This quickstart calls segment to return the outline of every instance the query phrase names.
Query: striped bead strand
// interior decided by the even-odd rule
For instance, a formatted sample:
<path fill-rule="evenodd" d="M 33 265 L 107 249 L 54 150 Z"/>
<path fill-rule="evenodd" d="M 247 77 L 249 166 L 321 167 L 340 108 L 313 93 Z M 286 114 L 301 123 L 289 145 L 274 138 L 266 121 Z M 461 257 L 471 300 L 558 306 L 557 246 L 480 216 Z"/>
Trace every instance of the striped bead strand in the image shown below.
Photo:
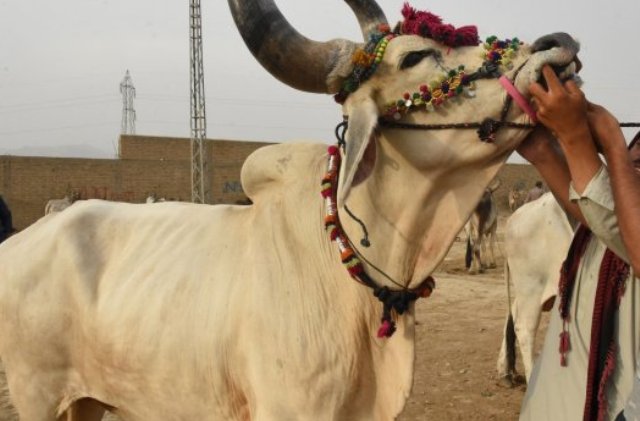
<path fill-rule="evenodd" d="M 363 282 L 357 277 L 365 271 L 361 262 L 356 255 L 342 229 L 337 216 L 337 195 L 338 173 L 341 160 L 339 149 L 337 146 L 333 145 L 328 148 L 329 159 L 328 157 L 327 172 L 323 178 L 321 193 L 325 201 L 325 228 L 329 233 L 331 241 L 335 241 L 338 247 L 341 257 L 342 262 L 351 276 L 358 281 Z"/>

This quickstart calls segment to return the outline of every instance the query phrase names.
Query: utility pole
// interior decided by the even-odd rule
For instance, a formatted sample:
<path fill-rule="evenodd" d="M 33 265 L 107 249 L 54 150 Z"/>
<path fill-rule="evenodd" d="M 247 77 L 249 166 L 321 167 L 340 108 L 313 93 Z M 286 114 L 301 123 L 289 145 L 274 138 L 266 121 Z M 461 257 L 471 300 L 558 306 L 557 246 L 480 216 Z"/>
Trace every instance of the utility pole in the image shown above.
<path fill-rule="evenodd" d="M 121 134 L 135 134 L 135 128 L 136 114 L 133 101 L 135 97 L 135 88 L 132 81 L 129 70 L 127 70 L 125 75 L 120 84 L 120 91 L 122 95 L 123 102 L 121 126 Z"/>
<path fill-rule="evenodd" d="M 207 203 L 207 192 L 205 188 L 205 176 L 207 169 L 206 157 L 204 153 L 204 142 L 206 138 L 206 124 L 204 78 L 203 64 L 202 31 L 200 0 L 190 0 L 190 97 L 191 109 L 190 116 L 191 138 L 191 171 L 192 203 Z"/>

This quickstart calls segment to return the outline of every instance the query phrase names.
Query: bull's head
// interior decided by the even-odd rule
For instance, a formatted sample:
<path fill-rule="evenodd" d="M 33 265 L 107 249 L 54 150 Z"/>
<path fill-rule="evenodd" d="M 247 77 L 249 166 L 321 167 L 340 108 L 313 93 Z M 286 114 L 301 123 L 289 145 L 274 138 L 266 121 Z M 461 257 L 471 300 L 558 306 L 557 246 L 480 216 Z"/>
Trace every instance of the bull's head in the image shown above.
<path fill-rule="evenodd" d="M 562 77 L 572 76 L 576 69 L 577 43 L 567 34 L 561 33 L 544 36 L 530 45 L 515 43 L 517 50 L 504 62 L 489 63 L 485 46 L 467 39 L 462 46 L 444 44 L 421 34 L 405 34 L 401 25 L 393 31 L 385 32 L 386 18 L 374 0 L 345 0 L 357 15 L 365 41 L 364 45 L 341 39 L 321 43 L 307 39 L 291 27 L 271 0 L 229 0 L 234 20 L 251 52 L 268 71 L 287 85 L 309 92 L 338 94 L 348 121 L 345 155 L 342 165 L 338 202 L 342 207 L 346 202 L 367 224 L 374 225 L 378 235 L 366 254 L 408 285 L 416 285 L 440 262 L 485 189 L 505 160 L 529 131 L 527 127 L 488 128 L 491 142 L 480 142 L 476 130 L 461 129 L 437 130 L 418 130 L 415 125 L 459 125 L 490 120 L 514 123 L 531 123 L 531 118 L 517 106 L 505 107 L 507 95 L 497 78 L 502 73 L 527 101 L 527 86 L 539 78 L 542 65 L 551 64 Z M 377 46 L 387 34 L 384 50 L 375 66 L 354 62 L 354 52 Z M 421 94 L 436 92 L 444 81 L 457 85 L 455 94 L 438 104 Z M 355 233 L 358 228 L 345 220 L 345 230 Z M 414 11 L 405 5 L 405 18 Z M 472 81 L 462 79 L 473 74 Z"/>

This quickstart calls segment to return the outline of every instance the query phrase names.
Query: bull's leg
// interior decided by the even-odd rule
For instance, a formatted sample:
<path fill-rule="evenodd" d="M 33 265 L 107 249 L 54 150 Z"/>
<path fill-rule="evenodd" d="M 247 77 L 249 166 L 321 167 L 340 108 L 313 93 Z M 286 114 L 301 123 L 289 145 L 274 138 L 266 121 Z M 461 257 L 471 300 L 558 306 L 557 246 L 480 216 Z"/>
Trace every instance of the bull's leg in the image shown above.
<path fill-rule="evenodd" d="M 471 255 L 469 268 L 468 269 L 468 273 L 472 275 L 482 271 L 479 265 L 479 256 L 480 258 L 479 251 L 474 244 L 471 250 L 472 250 Z"/>
<path fill-rule="evenodd" d="M 481 243 L 481 249 L 480 256 L 484 259 L 481 263 L 481 268 L 483 269 L 487 269 L 488 267 L 486 258 L 487 254 L 487 242 L 485 237 Z"/>
<path fill-rule="evenodd" d="M 497 363 L 498 379 L 501 384 L 507 387 L 513 387 L 513 380 L 517 373 L 515 368 L 516 360 L 516 354 L 515 347 L 516 337 L 513 320 L 512 312 L 508 312 L 503 333 L 503 339 Z"/>
<path fill-rule="evenodd" d="M 475 267 L 479 273 L 484 273 L 485 269 L 485 265 L 483 264 L 482 257 L 482 250 L 484 246 L 481 236 L 480 235 L 478 240 L 474 246 L 474 259 Z"/>
<path fill-rule="evenodd" d="M 53 401 L 42 400 L 42 394 L 35 390 L 26 390 L 29 388 L 11 388 L 12 400 L 20 421 L 60 421 L 56 416 L 57 405 Z"/>
<path fill-rule="evenodd" d="M 489 237 L 490 237 L 489 242 L 490 256 L 489 263 L 489 267 L 492 268 L 497 268 L 495 256 L 496 236 L 495 228 L 490 232 Z"/>
<path fill-rule="evenodd" d="M 63 388 L 60 377 L 56 374 L 48 374 L 21 363 L 21 361 L 13 361 L 7 356 L 3 356 L 3 362 L 5 365 L 7 383 L 12 402 L 19 417 L 20 421 L 59 421 L 56 416 L 58 405 L 60 401 L 60 392 Z"/>
<path fill-rule="evenodd" d="M 536 331 L 540 321 L 541 308 L 538 300 L 523 300 L 523 302 L 514 302 L 515 331 L 522 356 L 523 363 L 525 370 L 526 380 L 529 380 L 533 366 L 533 350 L 535 339 Z"/>

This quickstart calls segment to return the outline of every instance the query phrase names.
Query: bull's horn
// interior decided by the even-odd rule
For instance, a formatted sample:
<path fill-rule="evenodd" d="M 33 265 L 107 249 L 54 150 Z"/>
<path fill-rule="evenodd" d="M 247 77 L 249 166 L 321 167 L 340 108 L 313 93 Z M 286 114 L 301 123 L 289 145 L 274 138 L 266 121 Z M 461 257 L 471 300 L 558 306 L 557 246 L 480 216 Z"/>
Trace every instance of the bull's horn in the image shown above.
<path fill-rule="evenodd" d="M 371 0 L 345 0 L 355 14 L 358 20 L 363 36 L 364 41 L 367 42 L 371 33 L 377 31 L 380 24 L 386 24 L 388 23 L 383 11 L 375 1 Z"/>
<path fill-rule="evenodd" d="M 262 66 L 283 83 L 300 90 L 319 93 L 335 93 L 339 91 L 343 80 L 351 72 L 351 57 L 358 44 L 347 40 L 337 39 L 325 42 L 316 42 L 305 37 L 296 31 L 283 16 L 272 0 L 228 0 L 232 15 L 240 33 L 249 49 Z M 386 22 L 384 15 L 374 0 L 345 0 L 357 15 L 364 34 L 368 34 L 377 24 Z"/>

